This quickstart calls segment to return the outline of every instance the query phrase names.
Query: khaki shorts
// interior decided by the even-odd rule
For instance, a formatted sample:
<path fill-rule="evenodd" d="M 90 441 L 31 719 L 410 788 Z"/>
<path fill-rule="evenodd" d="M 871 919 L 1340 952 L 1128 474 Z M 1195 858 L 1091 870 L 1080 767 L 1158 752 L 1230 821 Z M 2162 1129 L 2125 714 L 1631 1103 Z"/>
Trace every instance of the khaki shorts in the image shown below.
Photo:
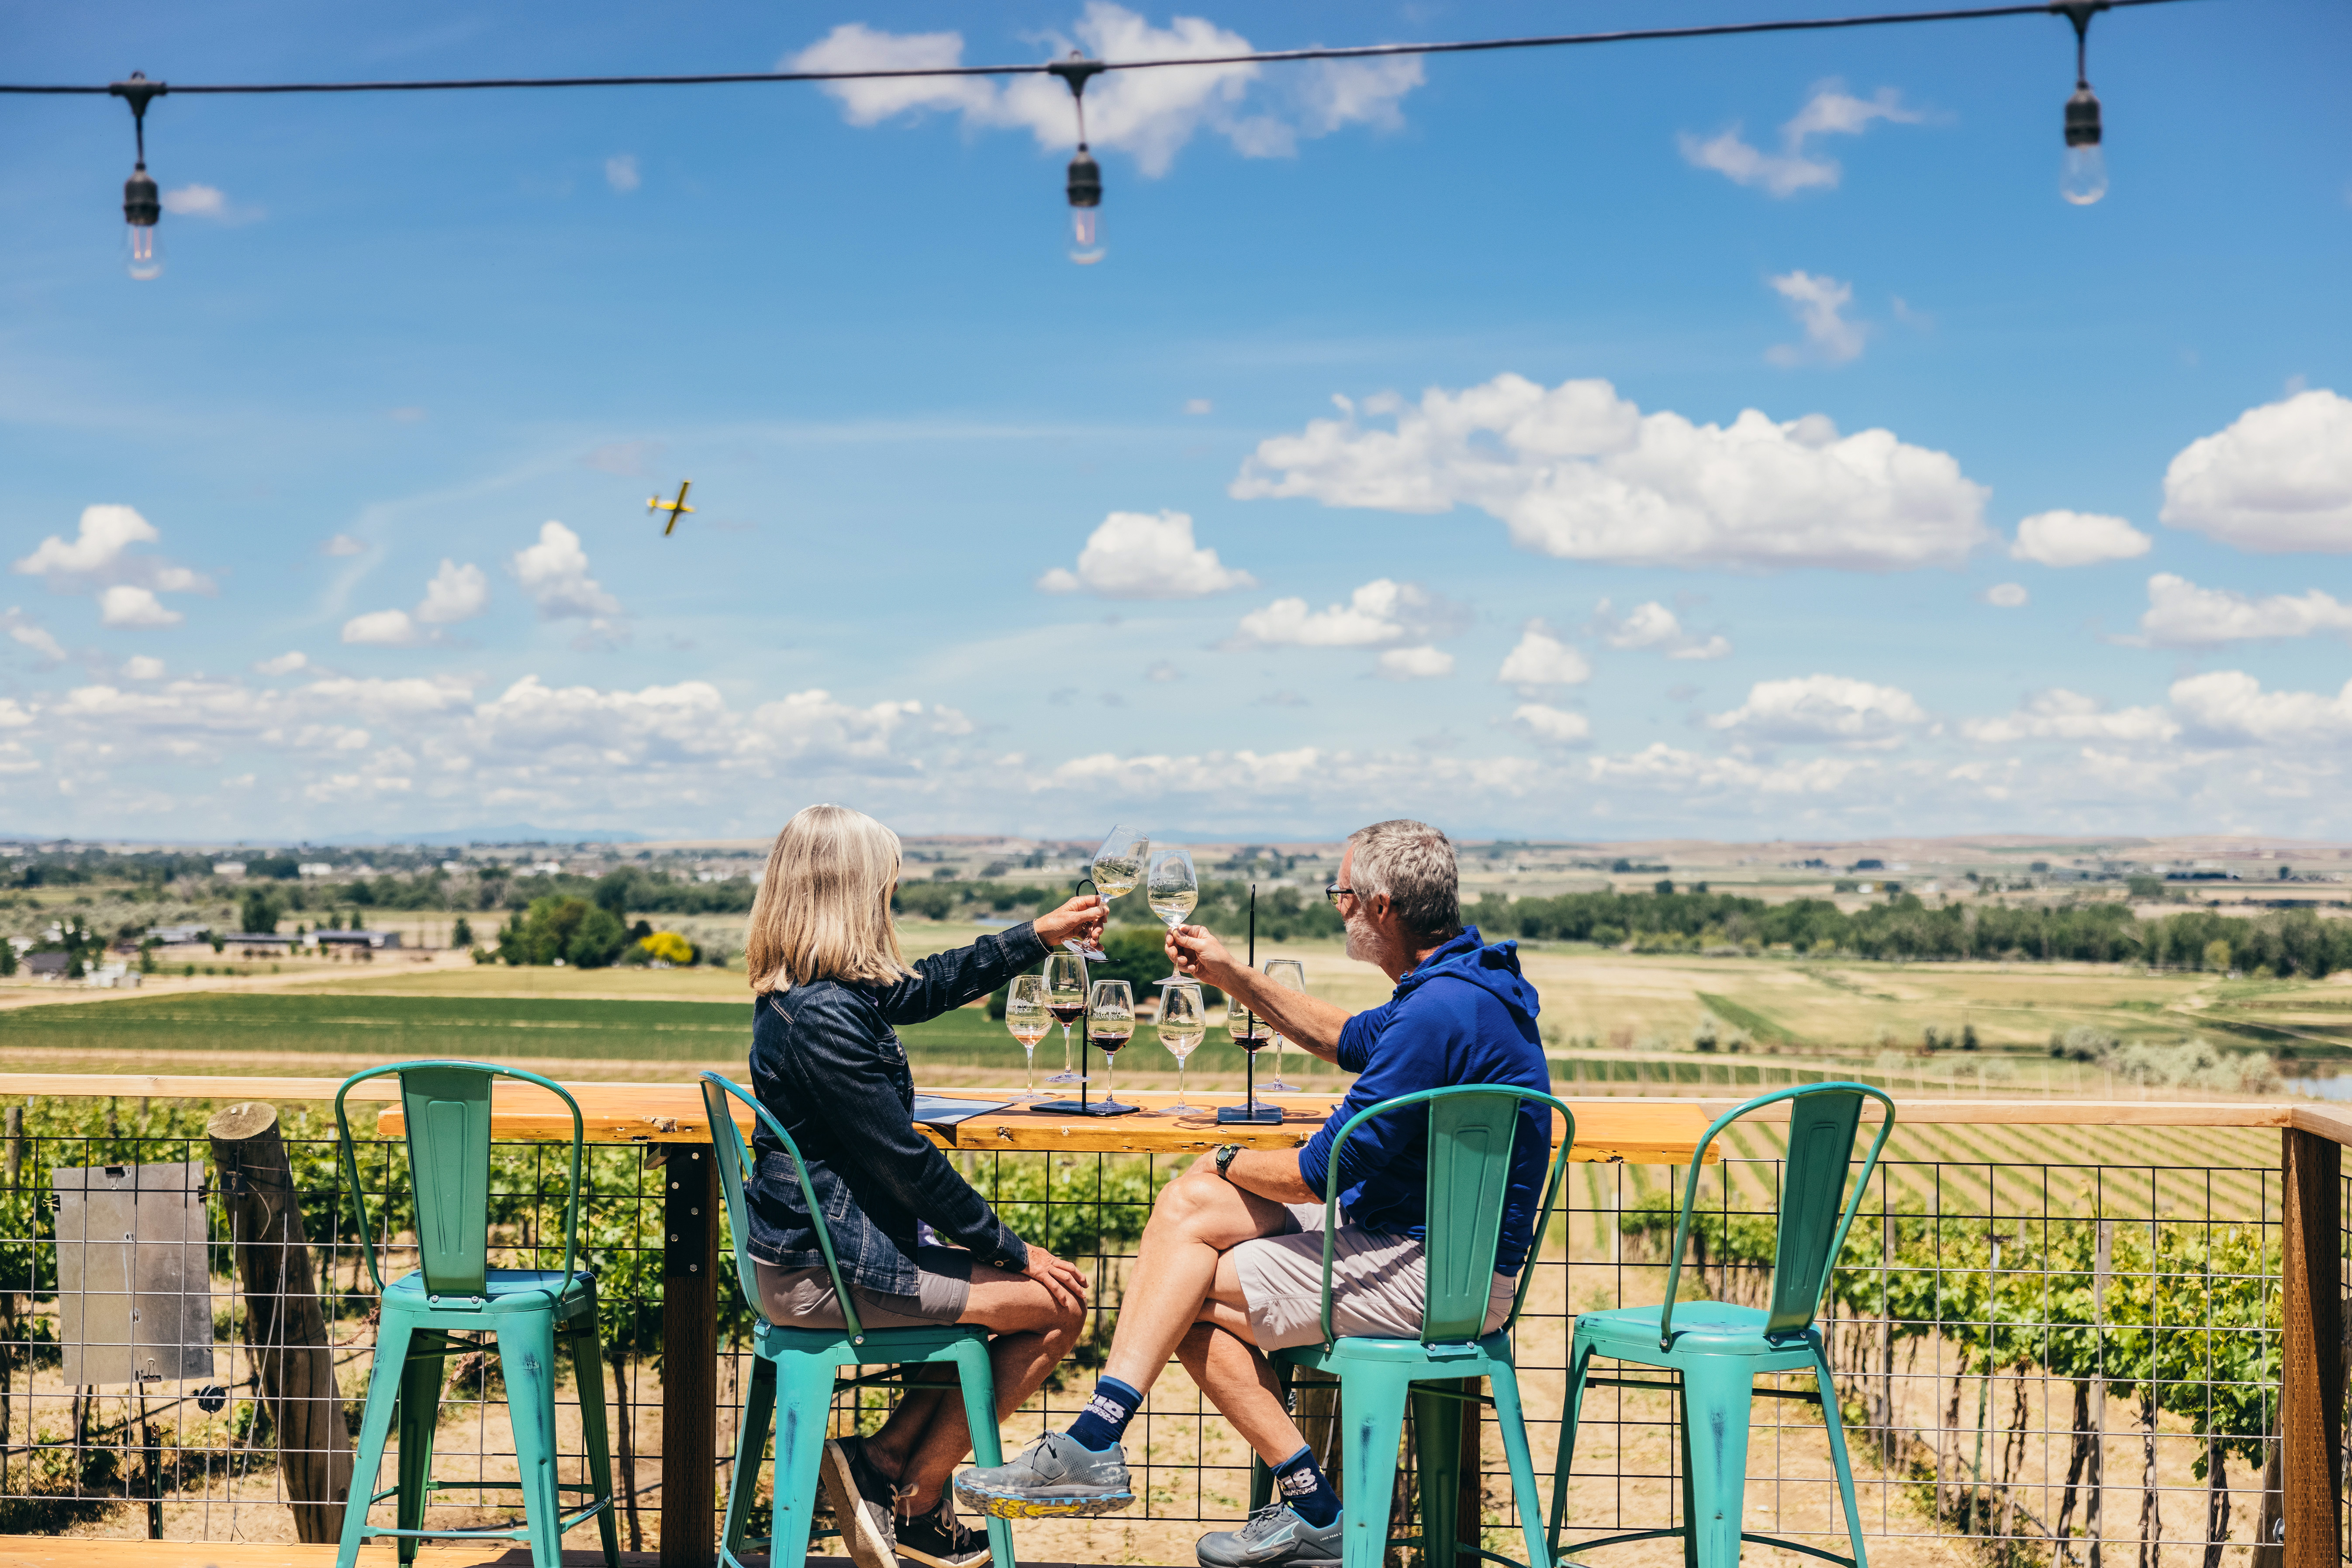
<path fill-rule="evenodd" d="M 1253 1337 L 1263 1352 L 1322 1342 L 1320 1320 L 1325 1205 L 1318 1203 L 1286 1206 L 1290 1213 L 1280 1230 L 1232 1249 L 1245 1297 Z M 1337 1335 L 1418 1339 L 1427 1294 L 1423 1243 L 1407 1237 L 1369 1231 L 1344 1222 L 1336 1237 L 1332 1271 L 1333 1329 Z M 1496 1332 L 1508 1317 L 1518 1282 L 1516 1276 L 1496 1273 L 1482 1333 Z"/>
<path fill-rule="evenodd" d="M 956 1249 L 925 1246 L 917 1248 L 915 1259 L 919 1273 L 919 1291 L 913 1295 L 877 1292 L 852 1284 L 850 1289 L 863 1329 L 929 1326 L 959 1322 L 970 1300 L 972 1253 Z M 754 1260 L 763 1315 L 778 1327 L 835 1329 L 846 1327 L 829 1275 L 824 1269 L 785 1270 Z"/>

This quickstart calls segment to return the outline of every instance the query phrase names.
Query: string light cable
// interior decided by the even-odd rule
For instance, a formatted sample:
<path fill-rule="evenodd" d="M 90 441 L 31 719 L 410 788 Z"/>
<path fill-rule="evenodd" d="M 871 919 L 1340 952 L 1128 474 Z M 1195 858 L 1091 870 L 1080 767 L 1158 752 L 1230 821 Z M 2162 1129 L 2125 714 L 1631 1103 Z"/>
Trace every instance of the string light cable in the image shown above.
<path fill-rule="evenodd" d="M 125 99 L 133 110 L 140 162 L 126 188 L 125 214 L 129 227 L 146 230 L 147 258 L 153 263 L 152 233 L 160 212 L 143 161 L 143 119 L 150 100 L 165 96 L 323 94 L 784 84 L 1054 75 L 1069 86 L 1079 127 L 1078 152 L 1070 167 L 1066 192 L 1074 214 L 1072 258 L 1084 263 L 1099 259 L 1100 170 L 1085 144 L 1083 93 L 1088 78 L 1111 72 L 1469 54 L 2061 15 L 2072 22 L 2077 39 L 2077 89 L 2065 107 L 2064 131 L 2067 157 L 2061 193 L 2078 205 L 2096 201 L 2105 189 L 2098 100 L 2089 89 L 2085 71 L 2088 24 L 2096 12 L 2179 3 L 2176 0 L 2033 0 L 2021 4 L 1809 18 L 1788 18 L 1496 38 L 1308 47 L 1192 57 L 1096 61 L 1078 55 L 1058 61 L 833 70 L 452 78 L 375 81 L 173 84 L 139 74 L 107 85 L 0 83 L 0 96 L 109 96 Z"/>

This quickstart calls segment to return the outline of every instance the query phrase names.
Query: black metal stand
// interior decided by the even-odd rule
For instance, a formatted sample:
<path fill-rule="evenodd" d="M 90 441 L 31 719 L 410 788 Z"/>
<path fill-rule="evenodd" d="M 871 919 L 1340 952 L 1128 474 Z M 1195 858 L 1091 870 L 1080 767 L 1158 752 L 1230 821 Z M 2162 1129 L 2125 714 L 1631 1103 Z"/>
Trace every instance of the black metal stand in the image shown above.
<path fill-rule="evenodd" d="M 1255 1051 L 1245 1052 L 1245 1103 L 1243 1107 L 1223 1106 L 1216 1109 L 1216 1120 L 1219 1124 L 1279 1124 L 1283 1118 L 1281 1107 L 1274 1105 L 1259 1105 L 1255 1099 L 1254 1071 Z M 1255 909 L 1256 888 L 1253 882 L 1250 892 L 1247 958 L 1250 967 L 1255 971 Z M 1234 998 L 1228 997 L 1228 1017 L 1235 1003 Z"/>

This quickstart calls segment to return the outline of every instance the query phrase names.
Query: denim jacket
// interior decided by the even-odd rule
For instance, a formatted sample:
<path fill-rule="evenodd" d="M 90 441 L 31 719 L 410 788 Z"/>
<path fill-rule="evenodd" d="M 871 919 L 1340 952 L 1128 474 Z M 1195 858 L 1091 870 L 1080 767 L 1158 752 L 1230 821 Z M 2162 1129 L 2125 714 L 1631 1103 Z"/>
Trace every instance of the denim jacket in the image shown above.
<path fill-rule="evenodd" d="M 914 974 L 891 985 L 816 981 L 760 997 L 755 1011 L 751 1067 L 755 1094 L 791 1134 L 804 1157 L 845 1284 L 899 1296 L 918 1293 L 920 1275 L 914 1260 L 919 1220 L 984 1261 L 1016 1272 L 1026 1268 L 1028 1249 L 937 1148 L 912 1129 L 912 1072 L 892 1025 L 920 1023 L 985 995 L 1041 959 L 1046 949 L 1027 922 L 916 963 Z M 762 1124 L 754 1136 L 755 1171 L 746 1191 L 751 1257 L 782 1269 L 823 1269 L 824 1263 L 789 1155 Z"/>

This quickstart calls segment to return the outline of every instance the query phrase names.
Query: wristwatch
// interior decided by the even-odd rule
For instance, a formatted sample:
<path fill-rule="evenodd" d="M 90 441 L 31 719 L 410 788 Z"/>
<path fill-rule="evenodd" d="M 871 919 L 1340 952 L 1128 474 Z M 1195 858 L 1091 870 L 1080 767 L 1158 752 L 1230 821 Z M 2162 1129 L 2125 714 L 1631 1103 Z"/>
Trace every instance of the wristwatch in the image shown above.
<path fill-rule="evenodd" d="M 1234 1159 L 1241 1151 L 1241 1145 L 1230 1144 L 1217 1146 L 1213 1156 L 1217 1174 L 1230 1181 L 1230 1166 Z"/>

